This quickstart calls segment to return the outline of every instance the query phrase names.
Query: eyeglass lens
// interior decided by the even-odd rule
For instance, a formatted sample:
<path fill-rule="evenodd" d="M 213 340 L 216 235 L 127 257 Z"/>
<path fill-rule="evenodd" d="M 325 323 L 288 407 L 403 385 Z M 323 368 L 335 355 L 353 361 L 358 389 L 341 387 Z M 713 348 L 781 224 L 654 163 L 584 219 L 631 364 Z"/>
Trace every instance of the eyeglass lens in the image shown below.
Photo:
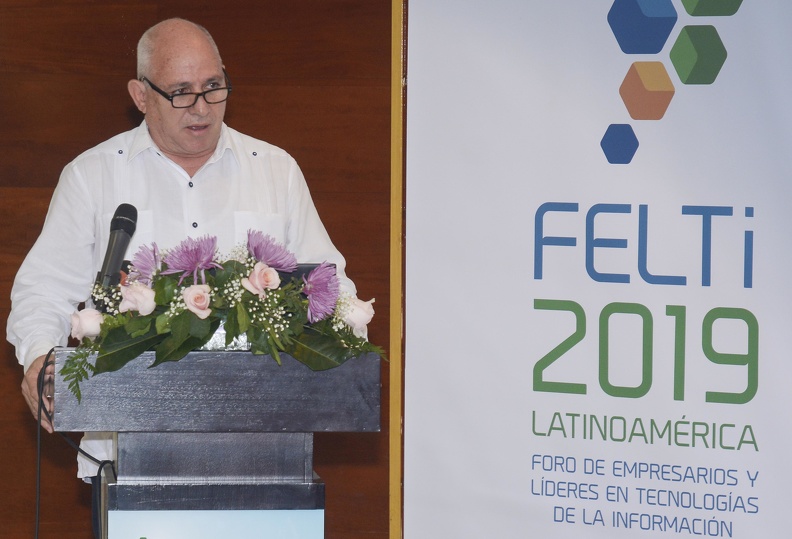
<path fill-rule="evenodd" d="M 202 94 L 207 103 L 214 104 L 227 100 L 229 93 L 229 88 L 217 88 L 219 89 L 210 90 L 203 93 L 195 94 L 196 93 L 176 94 L 171 96 L 173 106 L 177 108 L 188 108 L 194 106 L 198 99 Z"/>

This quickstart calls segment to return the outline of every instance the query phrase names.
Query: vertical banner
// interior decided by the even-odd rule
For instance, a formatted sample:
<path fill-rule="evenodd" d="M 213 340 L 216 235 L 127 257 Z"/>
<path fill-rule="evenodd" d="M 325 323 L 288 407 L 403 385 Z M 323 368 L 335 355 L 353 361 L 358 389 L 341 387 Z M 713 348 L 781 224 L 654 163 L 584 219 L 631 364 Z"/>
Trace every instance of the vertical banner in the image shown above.
<path fill-rule="evenodd" d="M 790 537 L 787 515 L 792 469 L 788 462 L 792 362 L 788 345 L 792 329 L 790 272 L 792 107 L 792 4 L 781 0 L 608 0 L 565 2 L 458 2 L 434 0 L 409 4 L 406 190 L 407 194 L 404 527 L 406 539 L 446 537 L 553 538 Z"/>

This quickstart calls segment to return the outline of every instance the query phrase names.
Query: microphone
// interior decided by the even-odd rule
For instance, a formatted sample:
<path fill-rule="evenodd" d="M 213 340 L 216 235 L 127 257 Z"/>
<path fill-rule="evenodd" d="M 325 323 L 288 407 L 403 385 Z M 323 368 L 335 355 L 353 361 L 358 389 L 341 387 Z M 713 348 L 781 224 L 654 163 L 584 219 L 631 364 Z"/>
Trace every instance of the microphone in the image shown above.
<path fill-rule="evenodd" d="M 120 283 L 120 273 L 123 262 L 124 255 L 136 228 L 137 214 L 137 209 L 130 204 L 122 203 L 118 207 L 111 221 L 110 228 L 110 235 L 104 261 L 97 275 L 96 284 L 103 287 L 111 287 Z"/>

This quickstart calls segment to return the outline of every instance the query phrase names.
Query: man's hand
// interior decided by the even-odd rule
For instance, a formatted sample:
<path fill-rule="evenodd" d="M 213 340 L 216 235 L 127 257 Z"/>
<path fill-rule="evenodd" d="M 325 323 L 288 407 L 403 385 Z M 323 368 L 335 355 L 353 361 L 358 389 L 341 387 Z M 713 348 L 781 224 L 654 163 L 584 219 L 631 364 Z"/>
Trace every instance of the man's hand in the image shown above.
<path fill-rule="evenodd" d="M 34 417 L 38 420 L 39 413 L 38 378 L 45 362 L 46 356 L 40 356 L 32 363 L 25 374 L 21 385 L 22 393 Z M 51 415 L 53 411 L 52 397 L 54 374 L 54 365 L 48 365 L 44 375 L 44 384 L 43 399 L 44 409 Z M 41 418 L 41 425 L 47 432 L 53 433 L 53 426 L 42 409 Z"/>

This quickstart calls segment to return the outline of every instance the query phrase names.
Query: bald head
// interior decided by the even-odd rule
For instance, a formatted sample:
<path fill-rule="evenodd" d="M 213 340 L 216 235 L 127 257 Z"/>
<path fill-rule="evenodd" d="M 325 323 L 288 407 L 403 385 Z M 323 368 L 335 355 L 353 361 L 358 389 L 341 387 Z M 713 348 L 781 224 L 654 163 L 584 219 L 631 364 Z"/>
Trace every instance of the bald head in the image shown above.
<path fill-rule="evenodd" d="M 168 61 L 170 56 L 177 53 L 175 49 L 193 43 L 208 45 L 216 57 L 218 63 L 222 65 L 219 50 L 210 33 L 202 26 L 184 19 L 175 18 L 165 20 L 149 28 L 140 38 L 137 48 L 137 78 L 152 76 L 152 71 L 155 67 L 155 63 Z"/>

